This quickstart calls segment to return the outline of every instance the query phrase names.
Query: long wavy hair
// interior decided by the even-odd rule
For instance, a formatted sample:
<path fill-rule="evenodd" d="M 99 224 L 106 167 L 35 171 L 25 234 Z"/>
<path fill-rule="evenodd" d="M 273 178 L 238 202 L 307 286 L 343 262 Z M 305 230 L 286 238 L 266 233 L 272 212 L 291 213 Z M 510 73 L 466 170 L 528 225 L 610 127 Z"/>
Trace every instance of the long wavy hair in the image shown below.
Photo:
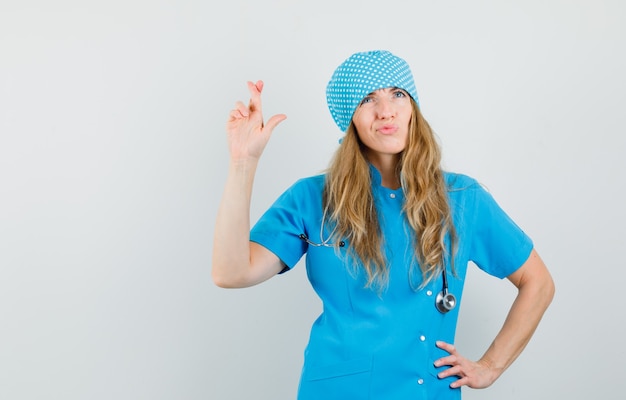
<path fill-rule="evenodd" d="M 445 268 L 446 263 L 450 263 L 454 272 L 452 252 L 457 241 L 447 198 L 447 188 L 441 167 L 441 152 L 433 131 L 422 115 L 416 103 L 412 101 L 413 111 L 409 126 L 407 145 L 401 156 L 397 166 L 397 172 L 405 197 L 403 210 L 409 229 L 407 233 L 413 237 L 415 259 L 410 268 L 411 275 L 416 263 L 421 271 L 421 284 L 417 285 L 410 279 L 411 284 L 415 290 L 425 285 Z M 388 286 L 389 272 L 384 250 L 384 243 L 372 192 L 369 163 L 364 154 L 364 147 L 352 122 L 341 144 L 335 153 L 326 172 L 326 181 L 323 195 L 324 215 L 332 227 L 331 237 L 337 243 L 345 239 L 349 244 L 347 250 L 353 269 L 363 268 L 367 276 L 366 287 L 383 290 Z"/>

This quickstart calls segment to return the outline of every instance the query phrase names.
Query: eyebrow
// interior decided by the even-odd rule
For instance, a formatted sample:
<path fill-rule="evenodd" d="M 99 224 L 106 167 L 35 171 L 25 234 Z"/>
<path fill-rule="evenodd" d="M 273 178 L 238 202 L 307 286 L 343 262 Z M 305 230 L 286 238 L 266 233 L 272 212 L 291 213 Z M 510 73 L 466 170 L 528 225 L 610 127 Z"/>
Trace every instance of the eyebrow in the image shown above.
<path fill-rule="evenodd" d="M 399 87 L 395 86 L 393 86 L 389 87 L 381 88 L 371 92 L 366 95 L 367 96 L 373 95 L 376 91 L 384 89 L 389 89 L 390 91 L 401 90 L 404 92 L 408 93 L 407 91 Z"/>

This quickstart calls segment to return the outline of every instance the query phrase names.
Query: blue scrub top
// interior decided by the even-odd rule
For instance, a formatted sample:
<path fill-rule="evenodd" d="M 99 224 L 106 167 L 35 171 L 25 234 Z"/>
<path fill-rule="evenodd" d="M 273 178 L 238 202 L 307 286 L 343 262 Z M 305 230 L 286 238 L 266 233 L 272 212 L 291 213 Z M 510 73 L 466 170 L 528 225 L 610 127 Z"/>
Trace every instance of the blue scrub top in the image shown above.
<path fill-rule="evenodd" d="M 390 274 L 388 288 L 382 293 L 365 287 L 366 277 L 362 271 L 354 272 L 345 259 L 347 240 L 344 247 L 312 246 L 299 237 L 304 233 L 314 244 L 328 240 L 330 227 L 322 225 L 322 198 L 325 176 L 321 175 L 301 179 L 283 193 L 251 229 L 251 240 L 265 247 L 278 256 L 288 268 L 294 267 L 305 253 L 308 279 L 323 303 L 323 311 L 312 326 L 304 360 L 298 393 L 298 400 L 394 399 L 460 399 L 461 390 L 448 387 L 455 378 L 440 379 L 436 376 L 440 369 L 434 367 L 434 361 L 448 354 L 434 345 L 438 339 L 453 344 L 467 266 L 470 261 L 489 274 L 501 278 L 510 275 L 526 261 L 533 247 L 531 240 L 505 213 L 475 179 L 459 174 L 445 173 L 449 199 L 459 246 L 454 258 L 455 276 L 447 265 L 449 290 L 457 299 L 457 307 L 444 315 L 436 309 L 435 298 L 442 288 L 441 275 L 420 289 L 421 274 L 414 261 L 412 235 L 402 212 L 404 197 L 402 189 L 392 190 L 381 186 L 380 173 L 371 166 L 373 193 L 381 227 Z"/>

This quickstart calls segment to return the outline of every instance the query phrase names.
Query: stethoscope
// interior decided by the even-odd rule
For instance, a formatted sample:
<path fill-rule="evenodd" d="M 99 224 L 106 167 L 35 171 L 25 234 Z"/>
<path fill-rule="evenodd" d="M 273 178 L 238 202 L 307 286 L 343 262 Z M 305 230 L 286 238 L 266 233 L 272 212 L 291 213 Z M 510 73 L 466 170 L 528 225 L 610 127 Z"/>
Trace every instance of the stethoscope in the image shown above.
<path fill-rule="evenodd" d="M 322 242 L 318 243 L 316 243 L 312 241 L 308 238 L 308 236 L 303 233 L 299 235 L 300 239 L 306 242 L 306 243 L 315 247 L 335 247 L 335 244 L 328 242 L 328 239 L 322 239 Z M 341 240 L 338 244 L 338 247 L 344 247 L 346 242 L 342 241 Z"/>
<path fill-rule="evenodd" d="M 446 267 L 442 268 L 442 277 L 443 285 L 442 290 L 436 295 L 435 304 L 437 310 L 443 314 L 447 313 L 455 308 L 457 303 L 456 296 L 448 291 L 448 285 Z M 308 244 L 315 247 L 335 247 L 335 244 L 330 242 L 321 235 L 322 241 L 318 243 L 311 241 L 306 234 L 302 233 L 298 237 Z M 344 247 L 346 242 L 341 241 L 336 245 L 339 247 Z"/>
<path fill-rule="evenodd" d="M 445 266 L 442 269 L 442 274 L 443 286 L 442 291 L 437 294 L 435 302 L 436 307 L 440 312 L 444 314 L 454 309 L 456 305 L 457 301 L 455 295 L 448 292 L 447 272 Z"/>

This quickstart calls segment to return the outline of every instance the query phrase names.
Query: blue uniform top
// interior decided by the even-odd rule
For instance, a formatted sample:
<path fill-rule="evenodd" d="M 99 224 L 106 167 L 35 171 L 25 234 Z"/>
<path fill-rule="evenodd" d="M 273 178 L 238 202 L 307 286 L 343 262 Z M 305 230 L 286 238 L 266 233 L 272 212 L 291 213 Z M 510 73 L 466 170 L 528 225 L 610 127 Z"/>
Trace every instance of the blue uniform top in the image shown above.
<path fill-rule="evenodd" d="M 454 378 L 439 379 L 433 361 L 448 354 L 435 346 L 435 340 L 454 342 L 459 306 L 444 315 L 435 307 L 435 298 L 442 288 L 441 275 L 423 288 L 417 288 L 422 281 L 419 268 L 409 268 L 414 259 L 412 236 L 402 212 L 404 197 L 402 189 L 392 190 L 381 186 L 381 179 L 377 170 L 372 167 L 372 188 L 381 227 L 390 275 L 388 288 L 381 293 L 365 287 L 366 277 L 362 271 L 354 272 L 342 257 L 350 244 L 346 240 L 345 247 L 312 246 L 299 237 L 304 233 L 313 243 L 322 243 L 330 234 L 328 224 L 322 226 L 322 195 L 325 176 L 321 175 L 301 179 L 282 194 L 251 229 L 251 240 L 265 247 L 278 256 L 287 267 L 292 269 L 306 252 L 307 277 L 323 303 L 323 311 L 312 326 L 305 356 L 298 393 L 298 400 L 409 399 L 460 399 L 460 390 L 448 388 Z M 473 179 L 464 175 L 445 173 L 451 210 L 457 235 L 458 247 L 454 260 L 456 276 L 448 269 L 449 292 L 455 295 L 460 305 L 467 266 L 470 260 L 490 275 L 503 278 L 517 270 L 527 259 L 533 247 L 531 240 L 503 211 L 489 194 Z"/>

